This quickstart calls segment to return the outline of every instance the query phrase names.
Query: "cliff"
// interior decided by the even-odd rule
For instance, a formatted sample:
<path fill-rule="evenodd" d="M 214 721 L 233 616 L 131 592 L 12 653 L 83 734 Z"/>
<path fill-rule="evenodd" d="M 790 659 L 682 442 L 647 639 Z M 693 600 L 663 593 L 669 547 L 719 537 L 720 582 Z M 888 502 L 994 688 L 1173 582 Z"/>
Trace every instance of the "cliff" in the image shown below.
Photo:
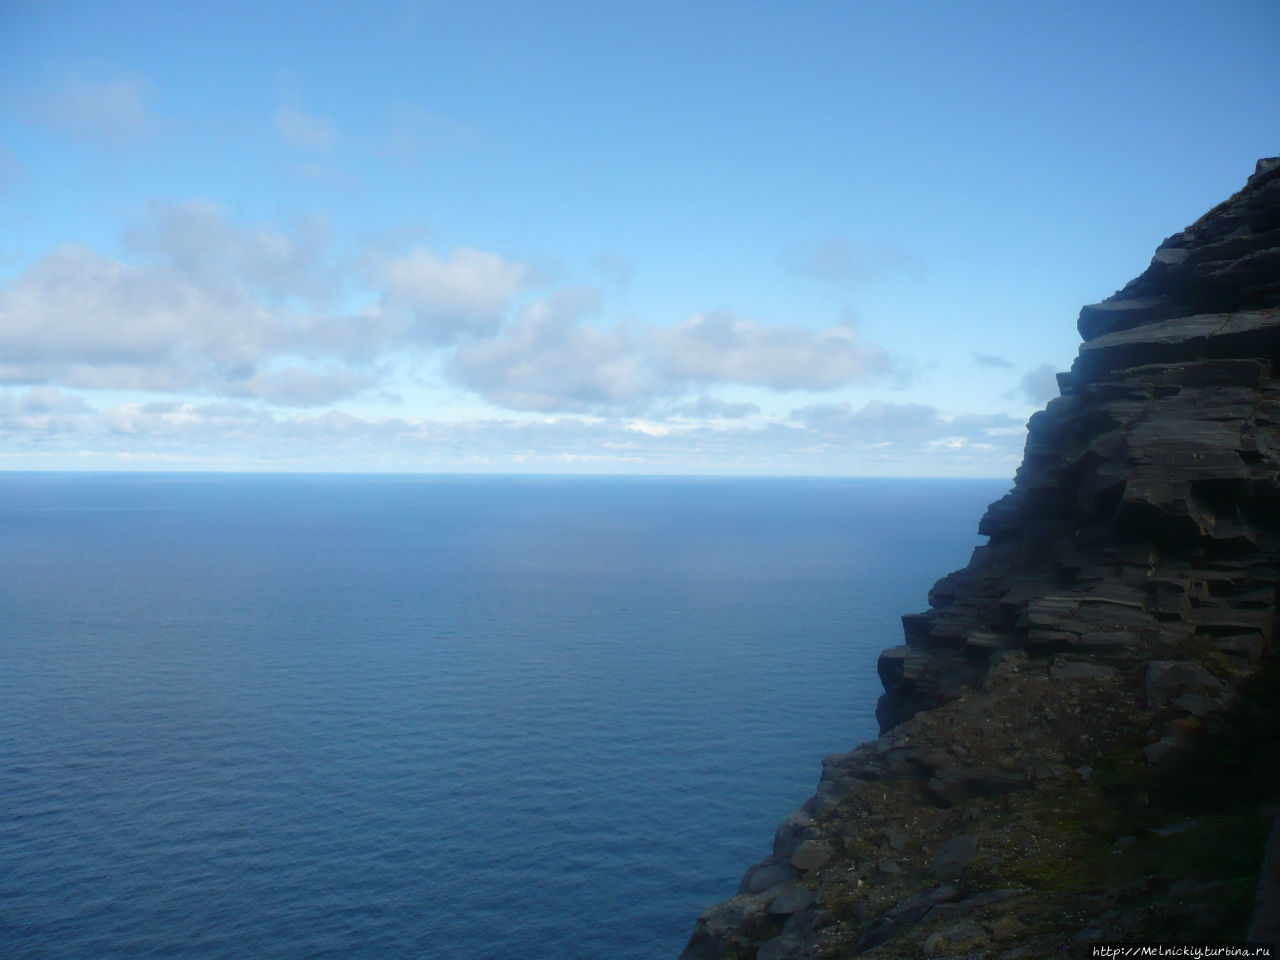
<path fill-rule="evenodd" d="M 1090 940 L 1276 940 L 1280 830 L 1263 860 L 1280 796 L 1280 677 L 1274 640 L 1280 543 L 1280 157 L 1261 161 L 1244 189 L 1159 246 L 1147 271 L 1109 299 L 1081 310 L 1078 327 L 1084 341 L 1070 372 L 1059 375 L 1060 396 L 1031 418 L 1025 452 L 1012 492 L 989 507 L 978 528 L 990 541 L 930 591 L 928 612 L 903 616 L 905 644 L 881 654 L 880 738 L 824 760 L 818 792 L 778 830 L 770 856 L 747 872 L 736 896 L 703 912 L 681 960 L 947 956 L 1015 958 L 1077 955 Z"/>

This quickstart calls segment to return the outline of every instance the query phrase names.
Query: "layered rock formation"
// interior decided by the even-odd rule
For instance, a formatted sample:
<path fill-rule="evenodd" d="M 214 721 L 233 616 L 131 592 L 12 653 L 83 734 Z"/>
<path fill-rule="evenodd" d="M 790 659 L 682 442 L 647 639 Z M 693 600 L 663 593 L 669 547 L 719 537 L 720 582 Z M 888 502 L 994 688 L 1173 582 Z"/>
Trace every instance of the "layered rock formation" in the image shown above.
<path fill-rule="evenodd" d="M 1059 375 L 1061 395 L 1031 419 L 1025 455 L 1012 492 L 989 508 L 978 528 L 990 541 L 930 591 L 928 612 L 903 617 L 906 644 L 881 654 L 880 739 L 825 760 L 818 793 L 778 831 L 770 857 L 747 872 L 737 896 L 704 912 L 682 957 L 688 960 L 935 956 L 1016 958 L 1068 955 L 1092 939 L 1241 940 L 1253 914 L 1255 934 L 1270 936 L 1276 921 L 1260 868 L 1280 789 L 1280 697 L 1274 638 L 1280 562 L 1280 158 L 1261 161 L 1243 190 L 1161 245 L 1147 270 L 1114 296 L 1081 312 L 1078 325 L 1084 342 L 1070 372 Z"/>

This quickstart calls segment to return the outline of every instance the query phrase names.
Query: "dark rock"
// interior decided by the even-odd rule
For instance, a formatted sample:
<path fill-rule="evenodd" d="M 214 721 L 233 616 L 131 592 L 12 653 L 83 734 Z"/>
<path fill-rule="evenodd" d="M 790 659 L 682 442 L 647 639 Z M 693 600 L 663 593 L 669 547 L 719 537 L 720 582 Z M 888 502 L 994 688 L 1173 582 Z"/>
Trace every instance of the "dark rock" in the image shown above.
<path fill-rule="evenodd" d="M 770 913 L 782 915 L 794 914 L 806 909 L 812 905 L 817 897 L 815 891 L 806 886 L 798 884 L 792 884 L 771 900 L 768 907 Z"/>
<path fill-rule="evenodd" d="M 941 847 L 930 862 L 930 872 L 942 877 L 951 878 L 959 875 L 973 857 L 977 848 L 977 837 L 972 834 L 963 834 L 948 841 Z"/>
<path fill-rule="evenodd" d="M 986 931 L 981 925 L 968 921 L 963 921 L 951 925 L 933 934 L 924 941 L 924 952 L 927 957 L 937 957 L 954 954 L 958 951 L 969 951 L 985 943 L 990 939 Z"/>
<path fill-rule="evenodd" d="M 921 919 L 935 905 L 955 899 L 958 891 L 953 885 L 943 885 L 920 893 L 900 903 L 871 922 L 853 948 L 853 955 L 859 955 L 884 944 L 904 929 Z"/>
<path fill-rule="evenodd" d="M 788 818 L 775 833 L 771 859 L 775 862 L 789 862 L 792 855 L 804 841 L 815 838 L 817 834 L 810 817 L 802 811 Z"/>
<path fill-rule="evenodd" d="M 952 918 L 969 913 L 976 909 L 1000 903 L 1029 893 L 1027 888 L 1013 888 L 1011 889 L 1000 889 L 988 891 L 961 899 L 935 905 L 927 913 L 927 918 Z"/>
<path fill-rule="evenodd" d="M 1277 818 L 1270 833 L 1256 890 L 1253 911 L 1247 934 L 1248 941 L 1271 944 L 1280 952 L 1280 818 Z"/>
<path fill-rule="evenodd" d="M 1154 296 L 1124 300 L 1113 299 L 1083 307 L 1076 324 L 1082 338 L 1087 342 L 1104 335 L 1126 330 L 1167 317 L 1173 305 L 1168 296 Z"/>
<path fill-rule="evenodd" d="M 1154 743 L 1142 747 L 1142 755 L 1148 763 L 1157 766 L 1165 762 L 1178 753 L 1184 744 L 1182 738 L 1175 733 L 1171 733 Z"/>
<path fill-rule="evenodd" d="M 900 851 L 904 850 L 910 838 L 909 832 L 897 826 L 889 826 L 882 834 L 884 841 L 891 850 Z"/>
<path fill-rule="evenodd" d="M 1197 693 L 1183 693 L 1174 700 L 1172 706 L 1176 709 L 1200 718 L 1222 713 L 1229 709 L 1231 705 L 1230 699 L 1226 697 L 1213 697 Z"/>
<path fill-rule="evenodd" d="M 798 875 L 794 869 L 786 864 L 765 862 L 750 869 L 744 877 L 738 889 L 739 894 L 754 894 L 761 893 L 788 883 L 794 882 Z"/>
<path fill-rule="evenodd" d="M 915 658 L 911 669 L 908 668 L 908 659 L 912 657 L 913 649 L 904 645 L 885 650 L 880 654 L 877 664 L 878 673 L 885 690 L 892 690 L 918 679 L 925 659 L 919 655 Z"/>
<path fill-rule="evenodd" d="M 1168 837 L 1187 832 L 1194 829 L 1201 822 L 1193 819 L 1189 819 L 1155 828 L 1150 832 L 1161 837 Z"/>
<path fill-rule="evenodd" d="M 766 925 L 766 904 L 756 897 L 738 896 L 708 908 L 699 916 L 691 939 L 680 955 L 679 960 L 722 960 L 728 946 L 736 942 L 744 944 L 769 929 Z"/>
<path fill-rule="evenodd" d="M 802 872 L 806 872 L 819 869 L 831 860 L 834 852 L 830 844 L 821 840 L 810 839 L 802 842 L 793 854 L 790 861 L 791 865 Z"/>
<path fill-rule="evenodd" d="M 1063 681 L 1109 679 L 1115 677 L 1118 673 L 1116 668 L 1086 661 L 1066 661 L 1055 664 L 1051 671 L 1051 677 L 1056 680 Z"/>
<path fill-rule="evenodd" d="M 1024 789 L 1028 786 L 1025 776 L 1021 773 L 953 765 L 939 767 L 927 784 L 928 791 L 938 802 L 947 807 L 958 806 L 973 798 L 997 796 Z"/>
<path fill-rule="evenodd" d="M 794 956 L 794 952 L 801 942 L 799 937 L 786 935 L 781 935 L 773 939 L 766 941 L 759 949 L 756 954 L 756 960 L 784 960 L 789 957 Z"/>
<path fill-rule="evenodd" d="M 1179 661 L 1153 661 L 1148 666 L 1145 682 L 1145 690 L 1148 704 L 1153 708 L 1162 707 L 1179 694 L 1185 692 L 1222 691 L 1225 684 L 1198 663 Z"/>

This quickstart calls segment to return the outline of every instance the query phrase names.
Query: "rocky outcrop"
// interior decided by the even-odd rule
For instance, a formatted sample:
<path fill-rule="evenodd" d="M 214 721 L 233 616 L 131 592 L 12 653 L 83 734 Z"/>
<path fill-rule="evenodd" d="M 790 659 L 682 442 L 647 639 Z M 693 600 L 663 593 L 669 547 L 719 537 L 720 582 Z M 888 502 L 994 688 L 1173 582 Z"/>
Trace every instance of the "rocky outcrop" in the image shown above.
<path fill-rule="evenodd" d="M 1024 460 L 1011 493 L 990 506 L 978 528 L 988 539 L 964 569 L 943 577 L 930 592 L 928 611 L 903 617 L 905 643 L 879 657 L 881 738 L 825 760 L 817 794 L 777 832 L 771 855 L 747 873 L 736 897 L 704 912 L 682 957 L 691 960 L 930 956 L 1007 958 L 1064 955 L 1095 939 L 1243 940 L 1251 915 L 1266 916 L 1268 895 L 1257 880 L 1280 786 L 1276 620 L 1280 559 L 1280 158 L 1262 160 L 1243 190 L 1161 245 L 1147 270 L 1112 298 L 1081 310 L 1078 326 L 1084 342 L 1071 371 L 1059 375 L 1061 395 L 1030 420 Z"/>

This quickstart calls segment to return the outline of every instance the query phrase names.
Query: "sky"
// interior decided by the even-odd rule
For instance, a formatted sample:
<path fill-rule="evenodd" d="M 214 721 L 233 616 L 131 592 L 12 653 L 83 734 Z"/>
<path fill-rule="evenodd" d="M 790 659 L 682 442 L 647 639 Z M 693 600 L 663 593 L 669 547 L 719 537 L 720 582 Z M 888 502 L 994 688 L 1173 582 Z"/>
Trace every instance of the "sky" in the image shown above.
<path fill-rule="evenodd" d="M 222 470 L 1013 477 L 1030 415 L 1050 400 L 1077 350 L 1076 315 L 1144 270 L 1157 244 L 1241 187 L 1259 157 L 1280 154 L 1280 4 L 1275 0 L 774 2 L 489 2 L 77 2 L 0 0 L 0 470 Z"/>

